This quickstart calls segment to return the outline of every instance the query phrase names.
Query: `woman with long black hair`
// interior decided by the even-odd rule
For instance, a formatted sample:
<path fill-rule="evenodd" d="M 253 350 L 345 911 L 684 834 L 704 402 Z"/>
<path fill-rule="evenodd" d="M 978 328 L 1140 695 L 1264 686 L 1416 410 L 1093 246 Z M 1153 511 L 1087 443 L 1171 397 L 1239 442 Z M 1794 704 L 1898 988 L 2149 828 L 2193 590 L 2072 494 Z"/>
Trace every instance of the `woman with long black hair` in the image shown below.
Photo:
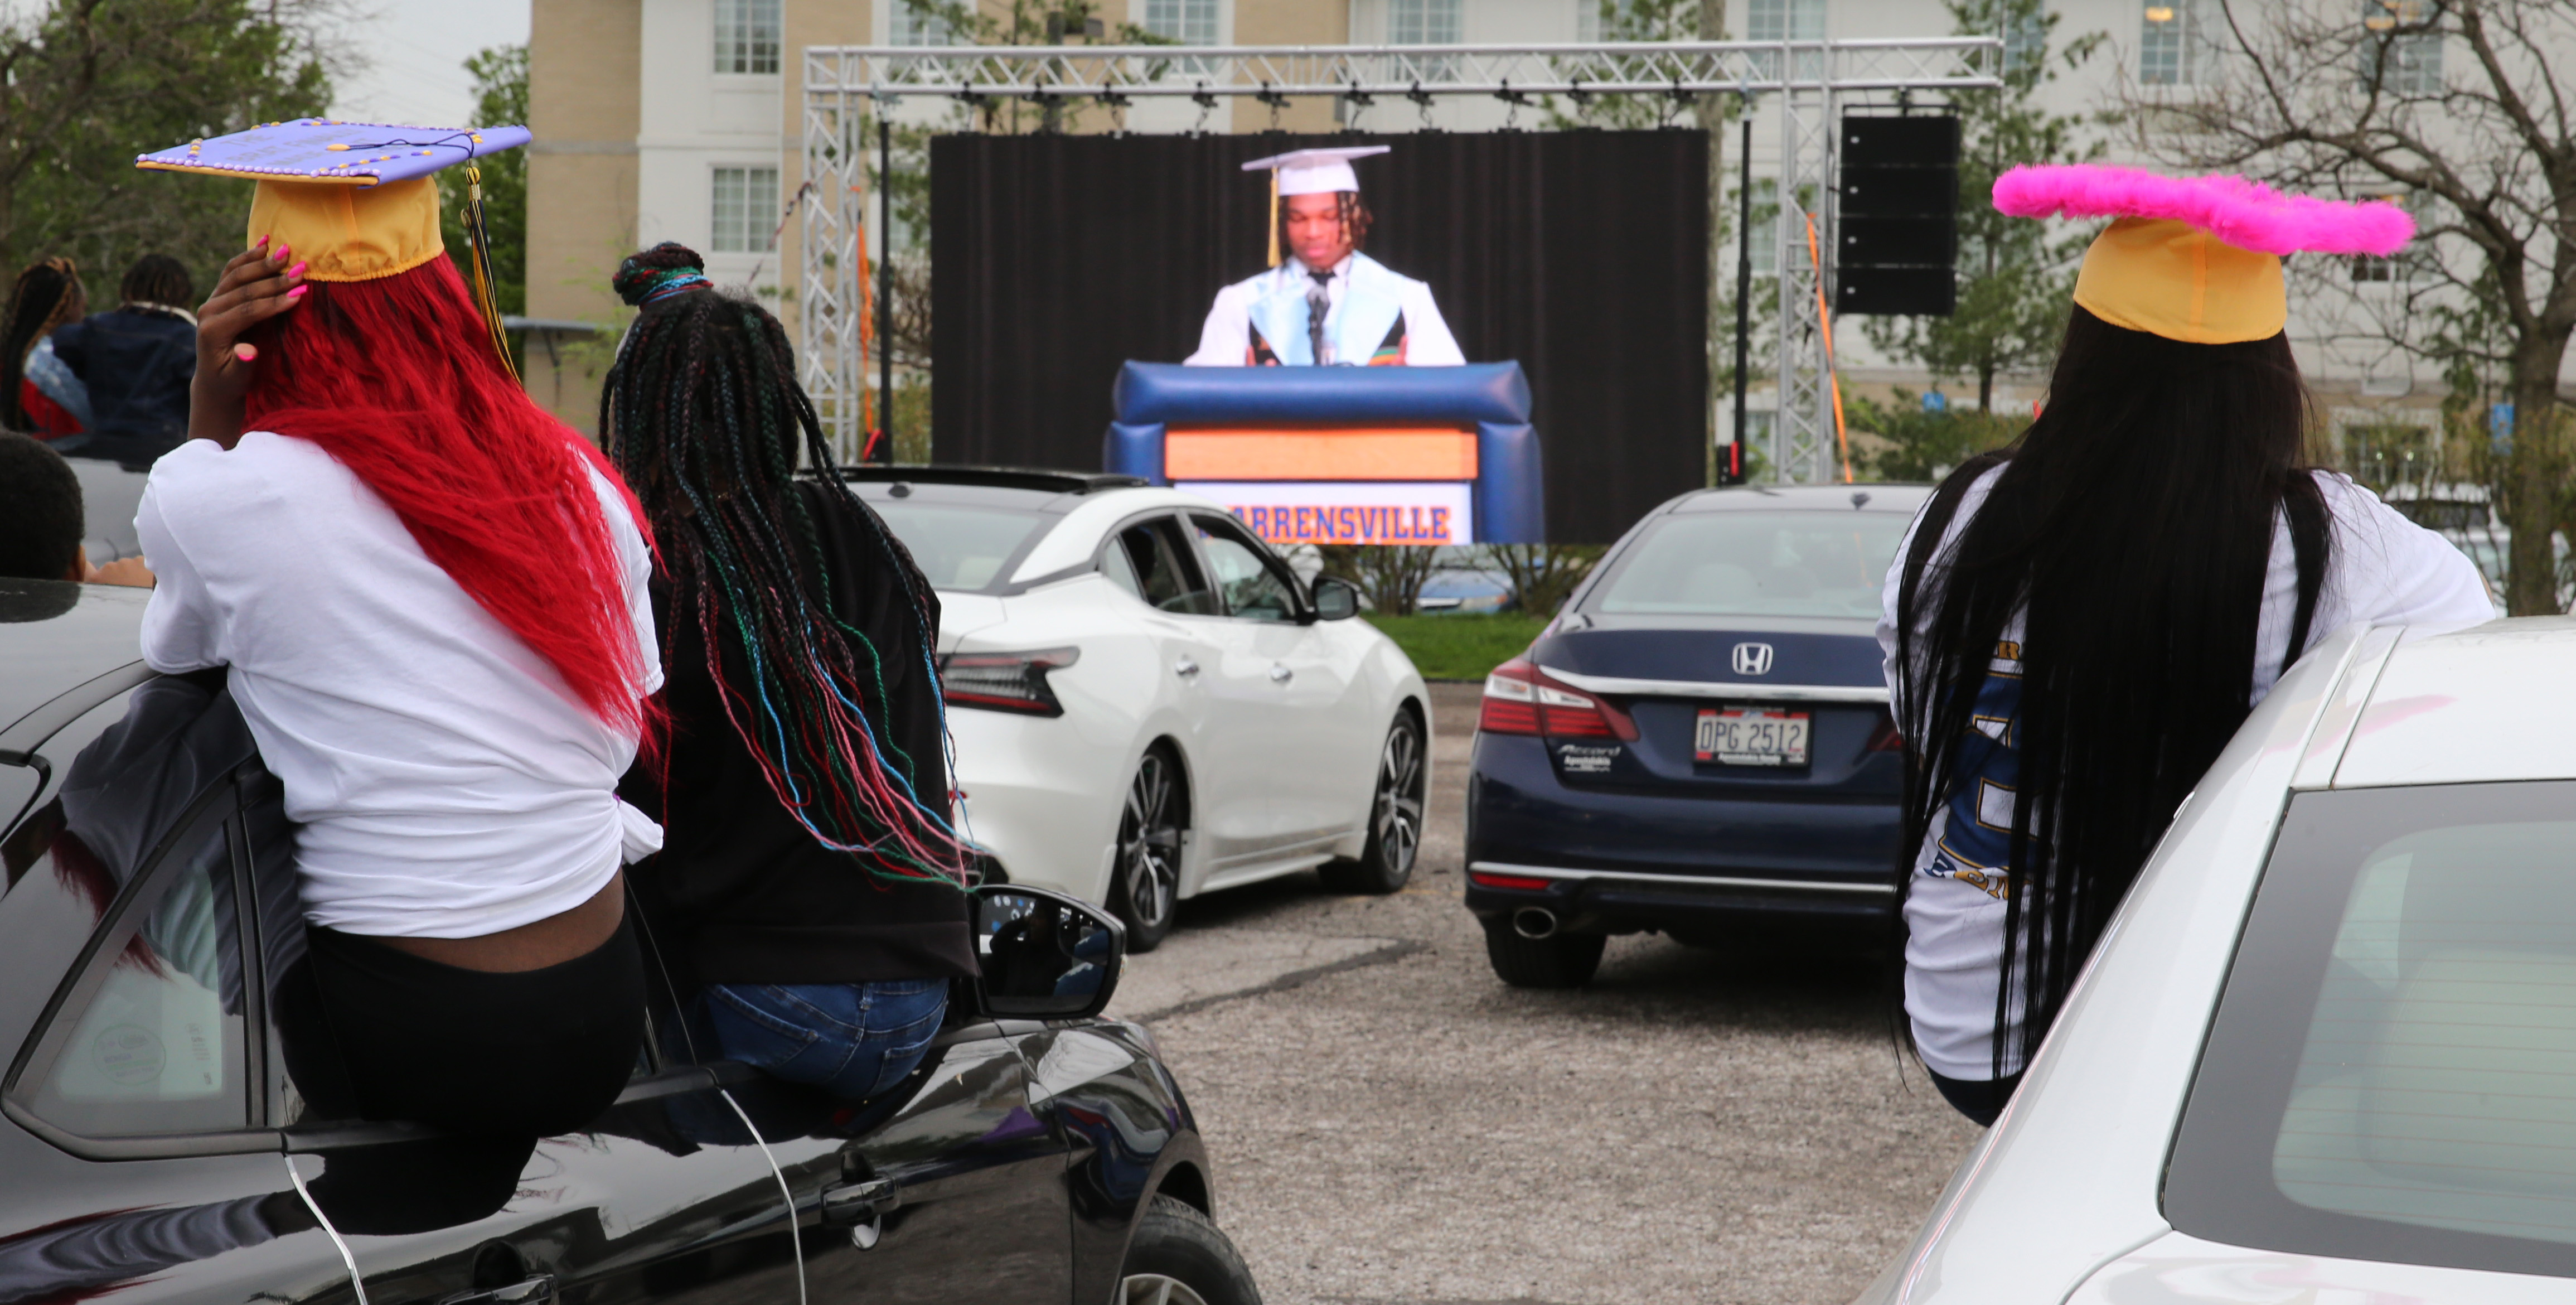
<path fill-rule="evenodd" d="M 92 418 L 86 386 L 55 353 L 52 336 L 57 329 L 80 322 L 86 310 L 86 292 L 72 259 L 54 256 L 35 262 L 21 272 L 0 315 L 0 426 L 50 440 L 81 434 Z"/>
<path fill-rule="evenodd" d="M 753 302 L 714 290 L 696 253 L 669 242 L 626 259 L 612 285 L 639 314 L 607 379 L 600 426 L 611 456 L 643 502 L 659 550 L 652 594 L 668 678 L 669 746 L 631 771 L 622 791 L 666 826 L 664 850 L 635 873 L 647 914 L 701 993 L 694 1023 L 714 1038 L 722 1055 L 854 1101 L 882 1093 L 915 1067 L 942 1022 L 950 978 L 975 973 L 964 886 L 968 851 L 948 826 L 951 804 L 935 655 L 938 599 L 906 551 L 840 479 L 779 321 Z"/>
<path fill-rule="evenodd" d="M 2468 558 L 2346 478 L 2305 463 L 2313 410 L 2287 339 L 2282 253 L 2391 254 L 2413 226 L 2393 205 L 2343 205 L 2283 197 L 2235 178 L 2169 179 L 2124 168 L 2017 168 L 1996 183 L 1997 208 L 2021 216 L 2115 217 L 2087 253 L 2043 410 L 2011 446 L 1960 466 L 1930 499 L 1890 573 L 1880 632 L 1897 719 L 1907 742 L 1904 994 L 1913 1042 L 1946 1100 L 1983 1125 L 2000 1114 L 2110 917 L 2178 806 L 2250 711 L 2316 637 L 2354 623 L 2455 626 L 2494 616 L 2483 580 Z"/>

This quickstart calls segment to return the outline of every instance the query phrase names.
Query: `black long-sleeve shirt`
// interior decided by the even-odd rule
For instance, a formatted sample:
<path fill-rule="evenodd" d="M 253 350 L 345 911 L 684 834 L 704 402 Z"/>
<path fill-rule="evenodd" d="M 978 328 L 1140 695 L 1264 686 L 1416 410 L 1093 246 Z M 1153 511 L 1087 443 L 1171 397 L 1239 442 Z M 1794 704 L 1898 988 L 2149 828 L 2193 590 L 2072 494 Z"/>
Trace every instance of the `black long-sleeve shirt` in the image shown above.
<path fill-rule="evenodd" d="M 87 385 L 92 414 L 87 441 L 78 448 L 81 455 L 147 465 L 185 440 L 189 414 L 189 397 L 196 359 L 194 323 L 175 312 L 128 305 L 59 327 L 52 336 L 55 354 Z"/>
<path fill-rule="evenodd" d="M 621 783 L 620 794 L 666 827 L 663 852 L 634 868 L 633 877 L 659 941 L 683 957 L 699 983 L 832 983 L 948 977 L 975 973 L 966 897 L 954 886 L 935 882 L 891 883 L 869 872 L 856 856 L 824 848 L 781 804 L 724 711 L 695 619 L 678 616 L 669 585 L 658 577 L 652 590 L 657 627 L 662 633 L 670 731 L 659 774 L 650 758 L 640 760 Z M 921 652 L 926 636 L 894 567 L 906 567 L 936 632 L 937 599 L 908 557 L 887 554 L 871 533 L 885 528 L 849 497 L 809 482 L 794 487 L 812 516 L 830 564 L 833 608 L 843 621 L 863 631 L 881 655 L 885 700 L 869 704 L 869 722 L 910 760 L 912 789 L 937 810 L 946 810 L 948 786 L 935 688 Z M 739 692 L 749 684 L 737 648 L 724 649 L 724 674 Z"/>

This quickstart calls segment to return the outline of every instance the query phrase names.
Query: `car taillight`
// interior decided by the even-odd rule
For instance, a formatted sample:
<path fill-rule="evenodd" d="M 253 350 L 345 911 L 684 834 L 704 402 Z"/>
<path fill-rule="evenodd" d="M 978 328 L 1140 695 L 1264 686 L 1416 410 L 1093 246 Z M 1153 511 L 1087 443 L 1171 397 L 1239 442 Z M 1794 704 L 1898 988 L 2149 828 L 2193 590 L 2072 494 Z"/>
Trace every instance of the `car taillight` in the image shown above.
<path fill-rule="evenodd" d="M 1481 887 L 1529 891 L 1541 891 L 1553 887 L 1552 881 L 1546 878 L 1478 872 L 1471 872 L 1469 876 L 1472 883 Z"/>
<path fill-rule="evenodd" d="M 953 653 L 940 662 L 941 685 L 948 704 L 1051 717 L 1063 715 L 1063 708 L 1046 678 L 1049 671 L 1074 665 L 1079 659 L 1079 648 L 1064 647 L 1020 652 Z"/>
<path fill-rule="evenodd" d="M 1866 747 L 1866 752 L 1901 752 L 1904 746 L 1904 739 L 1889 715 L 1882 714 L 1878 727 Z"/>
<path fill-rule="evenodd" d="M 1639 736 L 1629 715 L 1607 701 L 1564 684 L 1525 659 L 1517 657 L 1488 674 L 1478 728 L 1484 732 L 1576 738 L 1616 738 L 1631 742 Z"/>

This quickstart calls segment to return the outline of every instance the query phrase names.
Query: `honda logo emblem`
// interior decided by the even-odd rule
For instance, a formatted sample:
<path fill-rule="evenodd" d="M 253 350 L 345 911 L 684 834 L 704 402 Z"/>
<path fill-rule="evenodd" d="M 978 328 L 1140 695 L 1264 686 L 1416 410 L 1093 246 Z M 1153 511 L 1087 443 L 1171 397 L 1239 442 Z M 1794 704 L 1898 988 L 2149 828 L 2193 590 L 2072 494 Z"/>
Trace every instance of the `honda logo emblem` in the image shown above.
<path fill-rule="evenodd" d="M 1772 669 L 1774 657 L 1773 647 L 1766 643 L 1745 642 L 1735 645 L 1732 651 L 1732 664 L 1734 673 L 1740 676 L 1764 676 Z"/>

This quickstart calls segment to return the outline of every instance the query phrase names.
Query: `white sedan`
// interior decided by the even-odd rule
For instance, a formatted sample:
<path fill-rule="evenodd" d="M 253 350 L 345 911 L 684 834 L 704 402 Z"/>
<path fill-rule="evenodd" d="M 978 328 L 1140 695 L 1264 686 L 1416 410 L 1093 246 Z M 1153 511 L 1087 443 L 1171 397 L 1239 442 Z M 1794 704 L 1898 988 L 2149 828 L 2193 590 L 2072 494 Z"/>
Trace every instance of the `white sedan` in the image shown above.
<path fill-rule="evenodd" d="M 2013 1102 L 1963 1163 L 1914 1244 L 1860 1300 L 1950 1305 L 2521 1305 L 2576 1300 L 2576 693 L 2576 621 L 2502 620 L 2451 633 L 2352 628 L 2314 650 L 2253 714 L 2183 808 L 2125 902 Z"/>
<path fill-rule="evenodd" d="M 1218 503 L 1114 475 L 869 467 L 849 473 L 855 490 L 885 518 L 936 587 L 942 610 L 939 641 L 963 832 L 989 854 L 987 873 L 1105 903 L 1127 922 L 1129 950 L 1148 950 L 1170 930 L 1177 900 L 1318 867 L 1332 889 L 1389 894 L 1408 881 L 1420 844 L 1429 760 L 1428 692 L 1408 657 L 1378 630 L 1356 619 L 1357 591 L 1335 579 L 1308 586 Z"/>

